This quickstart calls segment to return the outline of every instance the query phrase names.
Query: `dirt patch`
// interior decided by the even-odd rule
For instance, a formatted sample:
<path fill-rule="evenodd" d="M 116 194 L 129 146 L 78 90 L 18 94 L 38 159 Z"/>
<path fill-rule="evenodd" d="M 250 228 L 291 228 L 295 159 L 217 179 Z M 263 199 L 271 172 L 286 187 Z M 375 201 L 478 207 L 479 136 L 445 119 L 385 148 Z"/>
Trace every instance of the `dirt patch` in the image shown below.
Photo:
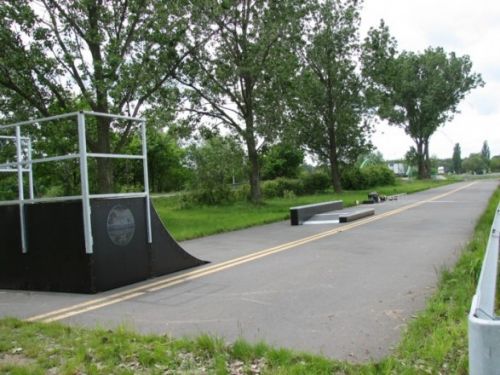
<path fill-rule="evenodd" d="M 0 354 L 0 368 L 8 366 L 17 366 L 22 367 L 29 366 L 35 363 L 35 360 L 27 357 L 20 353 L 13 354 L 7 353 L 3 354 Z"/>

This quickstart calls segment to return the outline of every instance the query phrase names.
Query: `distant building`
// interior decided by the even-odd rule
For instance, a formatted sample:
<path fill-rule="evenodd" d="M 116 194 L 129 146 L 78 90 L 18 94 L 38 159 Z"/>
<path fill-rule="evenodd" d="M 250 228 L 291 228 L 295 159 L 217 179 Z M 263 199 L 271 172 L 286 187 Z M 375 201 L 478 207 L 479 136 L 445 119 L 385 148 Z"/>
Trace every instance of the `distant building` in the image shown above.
<path fill-rule="evenodd" d="M 444 174 L 445 174 L 445 170 L 444 166 L 439 166 L 437 169 L 437 173 L 441 175 Z"/>
<path fill-rule="evenodd" d="M 404 163 L 400 162 L 389 162 L 387 165 L 389 169 L 393 171 L 397 176 L 406 176 L 406 167 Z"/>

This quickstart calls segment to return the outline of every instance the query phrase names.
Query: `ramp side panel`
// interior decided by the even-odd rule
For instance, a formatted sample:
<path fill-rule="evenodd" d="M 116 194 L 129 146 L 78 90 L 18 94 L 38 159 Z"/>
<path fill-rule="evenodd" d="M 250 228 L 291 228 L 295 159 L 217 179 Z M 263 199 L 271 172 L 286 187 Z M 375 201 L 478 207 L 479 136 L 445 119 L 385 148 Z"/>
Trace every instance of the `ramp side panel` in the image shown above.
<path fill-rule="evenodd" d="M 92 199 L 91 204 L 92 236 L 94 245 L 93 250 L 94 263 L 93 268 L 96 291 L 102 291 L 111 289 L 144 280 L 150 277 L 150 256 L 147 244 L 146 231 L 145 202 L 144 198 L 115 198 L 111 199 Z"/>
<path fill-rule="evenodd" d="M 5 289 L 25 289 L 24 284 L 25 267 L 24 257 L 22 252 L 20 228 L 19 205 L 10 205 L 8 206 L 0 206 L 0 226 L 1 230 L 0 260 L 0 288 Z"/>
<path fill-rule="evenodd" d="M 186 252 L 175 240 L 165 227 L 160 218 L 152 203 L 151 203 L 151 218 L 153 238 L 153 243 L 151 244 L 152 266 L 152 276 L 158 276 L 170 273 L 205 264 L 210 262 L 208 262 L 197 258 Z"/>
<path fill-rule="evenodd" d="M 35 290 L 45 290 L 65 292 L 90 292 L 94 291 L 91 274 L 92 257 L 85 253 L 85 247 L 83 230 L 82 207 L 81 201 L 76 201 L 45 203 L 26 205 L 26 220 L 28 251 L 26 255 L 26 289 Z"/>

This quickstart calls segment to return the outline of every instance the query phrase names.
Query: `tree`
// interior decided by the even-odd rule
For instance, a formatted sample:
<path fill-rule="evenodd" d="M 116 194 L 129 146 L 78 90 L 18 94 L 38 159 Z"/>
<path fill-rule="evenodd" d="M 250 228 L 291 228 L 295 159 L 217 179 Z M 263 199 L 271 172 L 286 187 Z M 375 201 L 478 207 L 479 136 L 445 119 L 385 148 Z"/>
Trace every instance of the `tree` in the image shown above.
<path fill-rule="evenodd" d="M 371 83 L 370 98 L 380 117 L 387 120 L 392 124 L 402 127 L 413 140 L 416 146 L 419 178 L 430 178 L 429 139 L 438 128 L 449 121 L 457 111 L 457 106 L 469 91 L 483 84 L 481 76 L 472 72 L 472 63 L 468 55 L 459 57 L 453 52 L 447 53 L 440 47 L 434 48 L 430 47 L 421 53 L 403 51 L 398 54 L 396 41 L 390 36 L 388 28 L 382 22 L 378 29 L 371 28 L 363 46 L 363 74 Z"/>
<path fill-rule="evenodd" d="M 262 175 L 263 179 L 274 179 L 279 177 L 296 178 L 298 174 L 300 165 L 303 163 L 304 157 L 304 153 L 298 146 L 283 143 L 279 143 L 268 148 L 264 153 L 262 160 Z"/>
<path fill-rule="evenodd" d="M 483 160 L 487 170 L 489 170 L 490 164 L 490 150 L 488 144 L 489 143 L 485 140 L 482 147 L 481 152 L 481 157 Z"/>
<path fill-rule="evenodd" d="M 500 172 L 500 155 L 495 155 L 497 156 L 493 156 L 490 161 L 490 168 L 492 172 Z"/>
<path fill-rule="evenodd" d="M 85 109 L 106 113 L 122 113 L 134 116 L 138 115 L 147 103 L 149 107 L 167 105 L 175 91 L 169 83 L 173 74 L 190 52 L 181 43 L 188 33 L 189 27 L 186 15 L 191 12 L 186 1 L 159 2 L 151 0 L 82 0 L 68 1 L 42 0 L 36 3 L 25 0 L 0 3 L 0 80 L 1 94 L 6 95 L 11 102 L 20 102 L 37 110 L 40 115 L 47 116 L 57 113 Z M 120 153 L 130 139 L 134 124 L 113 122 L 108 118 L 102 117 L 97 120 L 96 131 L 89 131 L 88 144 L 92 152 L 106 153 L 111 152 Z M 108 193 L 113 187 L 113 173 L 111 159 L 99 158 L 97 162 L 99 191 Z"/>
<path fill-rule="evenodd" d="M 192 115 L 188 119 L 196 125 L 207 124 L 214 126 L 222 125 L 229 129 L 245 143 L 249 165 L 249 177 L 252 201 L 257 202 L 261 200 L 259 154 L 261 145 L 269 140 L 275 140 L 279 133 L 279 127 L 283 111 L 279 111 L 280 94 L 272 88 L 287 81 L 292 74 L 294 66 L 291 46 L 299 32 L 299 20 L 304 6 L 303 2 L 294 0 L 270 2 L 262 0 L 252 1 L 229 0 L 220 2 L 209 2 L 199 8 L 197 15 L 193 19 L 195 24 L 193 34 L 195 40 L 210 39 L 210 41 L 199 48 L 190 56 L 183 72 L 176 77 L 183 88 L 188 103 L 183 109 Z M 269 121 L 269 116 L 274 116 L 273 121 Z"/>
<path fill-rule="evenodd" d="M 195 199 L 200 203 L 215 204 L 230 200 L 231 194 L 230 185 L 235 174 L 240 174 L 243 163 L 244 153 L 239 143 L 233 137 L 222 137 L 215 134 L 198 146 L 194 145 L 190 147 L 188 157 L 194 172 L 194 179 L 192 183 Z"/>
<path fill-rule="evenodd" d="M 462 166 L 461 151 L 460 144 L 456 143 L 454 147 L 452 159 L 452 169 L 454 173 L 458 174 L 462 172 Z"/>
<path fill-rule="evenodd" d="M 469 157 L 464 160 L 462 164 L 462 167 L 464 171 L 475 174 L 483 174 L 485 171 L 487 167 L 485 162 L 481 155 L 476 153 L 477 154 L 470 154 Z"/>
<path fill-rule="evenodd" d="M 177 140 L 172 135 L 161 130 L 157 130 L 152 127 L 147 134 L 148 149 L 147 152 L 150 190 L 156 192 L 180 191 L 184 188 L 189 178 L 190 172 L 188 168 L 184 165 L 184 160 L 186 156 L 186 151 L 179 146 Z M 118 178 L 122 184 L 127 185 L 142 184 L 142 175 L 143 177 L 142 163 L 133 162 L 133 167 L 130 167 L 131 161 L 125 160 L 120 162 L 120 173 Z M 139 137 L 134 137 L 127 149 L 128 153 L 133 154 L 141 154 L 141 145 Z"/>
<path fill-rule="evenodd" d="M 363 121 L 365 110 L 362 80 L 357 71 L 357 55 L 359 51 L 359 38 L 358 33 L 361 3 L 355 0 L 336 1 L 328 0 L 317 5 L 312 15 L 312 22 L 299 53 L 304 68 L 301 73 L 298 94 L 297 114 L 301 137 L 306 146 L 322 160 L 329 163 L 333 189 L 337 192 L 341 191 L 340 170 L 341 164 L 353 164 L 360 154 L 366 153 L 371 147 L 367 138 L 370 128 L 367 122 Z"/>

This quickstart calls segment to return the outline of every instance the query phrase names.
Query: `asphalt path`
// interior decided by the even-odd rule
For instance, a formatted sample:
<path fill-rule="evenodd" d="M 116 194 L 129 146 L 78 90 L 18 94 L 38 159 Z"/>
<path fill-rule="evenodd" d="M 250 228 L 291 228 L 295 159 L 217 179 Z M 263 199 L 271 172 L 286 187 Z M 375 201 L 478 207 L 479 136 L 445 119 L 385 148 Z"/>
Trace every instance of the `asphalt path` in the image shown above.
<path fill-rule="evenodd" d="M 219 336 L 230 342 L 241 337 L 251 342 L 263 341 L 272 345 L 320 354 L 333 358 L 360 361 L 383 358 L 398 342 L 402 331 L 414 314 L 425 307 L 425 301 L 434 291 L 441 269 L 453 265 L 472 232 L 476 222 L 499 181 L 489 181 L 459 183 L 406 196 L 394 201 L 365 206 L 375 208 L 375 216 L 344 224 L 335 223 L 295 226 L 283 222 L 182 242 L 183 247 L 195 256 L 212 261 L 208 265 L 95 295 L 0 290 L 0 316 L 14 316 L 24 319 L 42 321 L 59 321 L 75 325 L 107 327 L 122 325 L 144 332 L 193 337 L 206 333 Z"/>

